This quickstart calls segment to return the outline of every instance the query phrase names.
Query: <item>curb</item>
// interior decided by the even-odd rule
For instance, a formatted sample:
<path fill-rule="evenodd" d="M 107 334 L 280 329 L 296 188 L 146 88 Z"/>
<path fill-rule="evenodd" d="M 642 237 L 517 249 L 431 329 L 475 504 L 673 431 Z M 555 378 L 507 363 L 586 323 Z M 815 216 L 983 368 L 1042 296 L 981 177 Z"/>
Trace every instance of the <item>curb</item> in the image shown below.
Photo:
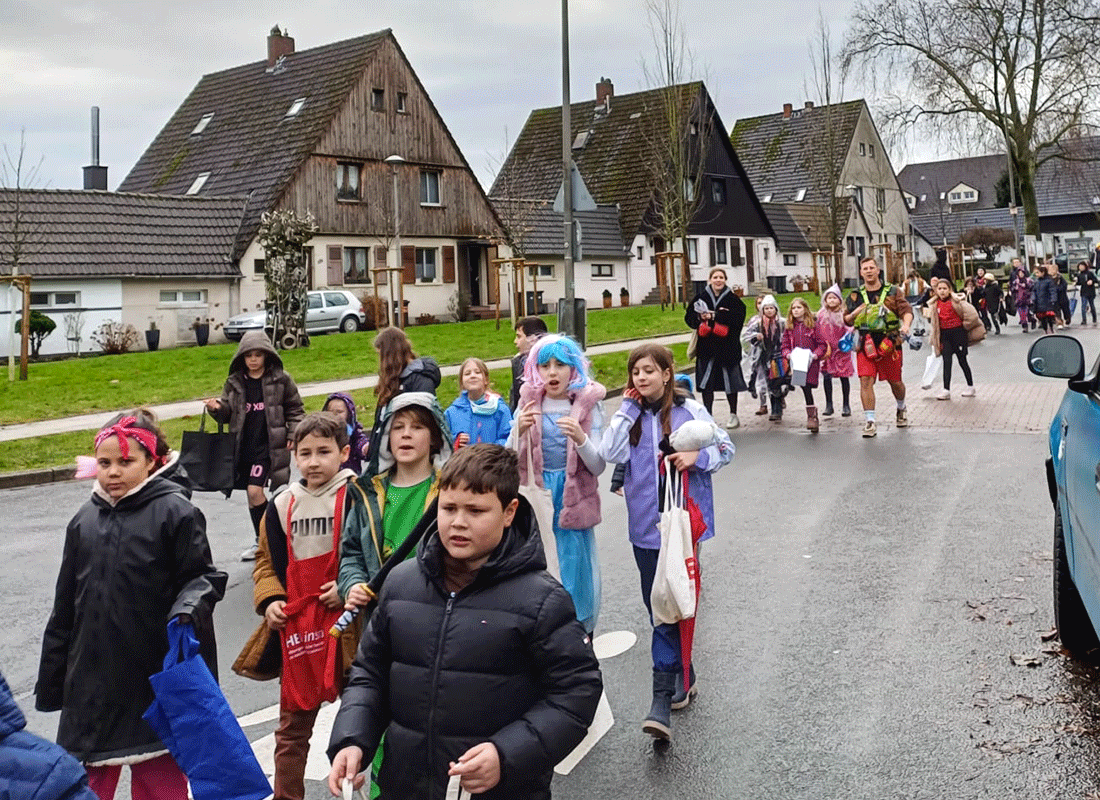
<path fill-rule="evenodd" d="M 69 466 L 55 467 L 0 474 L 0 489 L 19 488 L 55 482 L 73 480 L 75 472 L 75 467 Z"/>

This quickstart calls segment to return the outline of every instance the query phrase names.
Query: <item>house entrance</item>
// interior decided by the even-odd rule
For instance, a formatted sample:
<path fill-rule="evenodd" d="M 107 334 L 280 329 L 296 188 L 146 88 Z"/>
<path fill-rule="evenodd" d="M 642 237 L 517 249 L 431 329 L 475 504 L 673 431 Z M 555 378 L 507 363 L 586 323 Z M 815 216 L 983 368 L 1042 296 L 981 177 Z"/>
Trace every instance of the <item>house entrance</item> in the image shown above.
<path fill-rule="evenodd" d="M 746 267 L 747 275 L 747 283 L 750 285 L 755 282 L 755 241 L 752 239 L 746 239 L 745 244 Z"/>
<path fill-rule="evenodd" d="M 482 305 L 481 283 L 482 249 L 479 245 L 466 245 L 464 248 L 466 255 L 465 259 L 467 275 L 466 283 L 471 305 L 476 306 Z"/>

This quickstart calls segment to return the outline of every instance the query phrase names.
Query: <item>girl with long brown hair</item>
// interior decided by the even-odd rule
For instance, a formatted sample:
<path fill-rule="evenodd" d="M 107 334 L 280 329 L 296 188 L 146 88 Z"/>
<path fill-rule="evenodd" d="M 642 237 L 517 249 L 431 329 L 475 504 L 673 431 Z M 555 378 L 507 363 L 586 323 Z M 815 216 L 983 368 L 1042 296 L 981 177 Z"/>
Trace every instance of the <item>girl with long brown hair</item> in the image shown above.
<path fill-rule="evenodd" d="M 387 405 L 394 397 L 403 392 L 428 392 L 434 395 L 441 381 L 441 375 L 437 362 L 430 357 L 418 357 L 403 330 L 390 326 L 379 332 L 372 343 L 379 356 L 378 379 L 374 392 L 377 398 L 374 418 L 367 455 L 373 453 L 378 443 L 380 421 Z"/>
<path fill-rule="evenodd" d="M 623 488 L 627 506 L 629 536 L 641 578 L 643 602 L 652 619 L 650 598 L 661 543 L 659 529 L 661 490 L 667 466 L 688 474 L 688 493 L 702 513 L 707 526 L 700 541 L 714 537 L 713 493 L 710 474 L 730 461 L 735 451 L 727 433 L 715 425 L 713 443 L 699 450 L 672 453 L 669 436 L 687 422 L 697 420 L 714 423 L 706 408 L 675 388 L 673 355 L 667 347 L 647 343 L 632 350 L 628 359 L 628 382 L 619 411 L 613 416 L 603 436 L 601 452 L 607 462 L 627 465 Z M 653 664 L 653 694 L 651 708 L 643 725 L 644 732 L 660 739 L 671 739 L 671 710 L 686 707 L 696 692 L 694 667 L 689 664 L 690 685 L 684 686 L 679 625 L 654 625 L 651 648 Z"/>

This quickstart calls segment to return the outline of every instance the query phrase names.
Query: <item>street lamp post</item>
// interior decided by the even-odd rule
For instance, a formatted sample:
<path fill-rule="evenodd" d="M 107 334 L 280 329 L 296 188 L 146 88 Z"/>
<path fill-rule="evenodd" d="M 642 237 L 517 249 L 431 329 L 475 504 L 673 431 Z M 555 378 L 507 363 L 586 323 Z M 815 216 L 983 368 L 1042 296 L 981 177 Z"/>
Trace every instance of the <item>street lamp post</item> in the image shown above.
<path fill-rule="evenodd" d="M 576 337 L 578 324 L 576 317 L 574 261 L 575 240 L 573 218 L 570 93 L 568 0 L 562 0 L 562 150 L 563 172 L 563 236 L 564 240 L 563 259 L 563 266 L 565 289 L 565 313 L 559 313 L 561 332 Z"/>
<path fill-rule="evenodd" d="M 398 165 L 405 163 L 405 159 L 399 155 L 394 154 L 385 158 L 385 162 L 391 166 L 392 178 L 393 206 L 393 219 L 395 248 L 394 271 L 401 270 L 401 249 L 399 203 L 397 177 Z M 393 317 L 393 323 L 399 328 L 403 328 L 403 295 L 402 278 L 398 275 L 398 283 L 400 296 L 395 303 L 390 273 L 387 273 L 387 289 L 389 294 Z"/>

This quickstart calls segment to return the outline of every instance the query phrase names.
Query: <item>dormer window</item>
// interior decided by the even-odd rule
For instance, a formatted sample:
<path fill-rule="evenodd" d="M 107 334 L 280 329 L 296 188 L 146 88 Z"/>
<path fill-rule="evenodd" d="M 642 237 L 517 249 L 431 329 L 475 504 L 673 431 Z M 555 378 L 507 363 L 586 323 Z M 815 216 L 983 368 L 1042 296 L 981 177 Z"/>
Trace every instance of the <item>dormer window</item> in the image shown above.
<path fill-rule="evenodd" d="M 194 136 L 202 133 L 214 117 L 214 113 L 206 113 L 200 120 L 192 131 L 190 135 Z"/>
<path fill-rule="evenodd" d="M 210 172 L 203 172 L 196 177 L 191 185 L 186 192 L 187 195 L 194 195 L 200 192 L 200 191 L 209 178 L 211 174 Z"/>
<path fill-rule="evenodd" d="M 796 202 L 804 201 L 807 192 L 807 188 L 799 188 L 794 198 Z"/>
<path fill-rule="evenodd" d="M 291 105 L 286 113 L 285 118 L 292 118 L 297 116 L 305 105 L 307 98 L 297 98 Z"/>

